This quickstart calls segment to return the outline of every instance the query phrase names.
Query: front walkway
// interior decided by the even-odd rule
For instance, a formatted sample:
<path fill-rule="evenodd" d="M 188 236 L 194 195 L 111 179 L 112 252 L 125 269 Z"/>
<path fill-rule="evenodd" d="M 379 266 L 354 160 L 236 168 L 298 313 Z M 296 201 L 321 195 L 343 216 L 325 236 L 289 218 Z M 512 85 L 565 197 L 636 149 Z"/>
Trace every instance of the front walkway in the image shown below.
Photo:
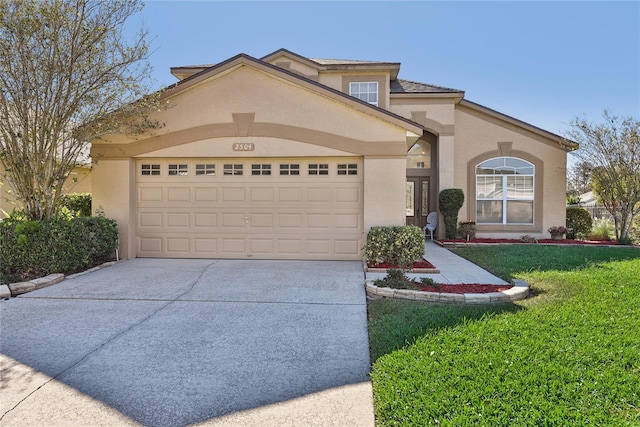
<path fill-rule="evenodd" d="M 460 284 L 465 283 L 469 284 L 473 283 L 486 284 L 506 284 L 508 283 L 467 260 L 431 241 L 427 240 L 425 247 L 425 253 L 424 258 L 435 266 L 441 272 L 438 274 L 407 274 L 410 278 L 419 277 L 428 277 L 441 284 Z M 366 279 L 374 280 L 385 277 L 386 273 L 372 273 L 366 272 Z"/>

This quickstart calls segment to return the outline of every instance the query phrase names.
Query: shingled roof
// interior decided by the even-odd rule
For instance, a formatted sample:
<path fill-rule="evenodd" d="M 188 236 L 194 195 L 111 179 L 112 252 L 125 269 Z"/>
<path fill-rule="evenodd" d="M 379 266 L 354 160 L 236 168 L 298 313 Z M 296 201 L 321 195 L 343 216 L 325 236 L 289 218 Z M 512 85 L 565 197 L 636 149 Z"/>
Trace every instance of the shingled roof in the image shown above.
<path fill-rule="evenodd" d="M 454 93 L 463 92 L 461 90 L 450 88 L 418 82 L 411 81 L 409 80 L 397 79 L 390 82 L 390 91 L 392 94 L 407 93 Z"/>

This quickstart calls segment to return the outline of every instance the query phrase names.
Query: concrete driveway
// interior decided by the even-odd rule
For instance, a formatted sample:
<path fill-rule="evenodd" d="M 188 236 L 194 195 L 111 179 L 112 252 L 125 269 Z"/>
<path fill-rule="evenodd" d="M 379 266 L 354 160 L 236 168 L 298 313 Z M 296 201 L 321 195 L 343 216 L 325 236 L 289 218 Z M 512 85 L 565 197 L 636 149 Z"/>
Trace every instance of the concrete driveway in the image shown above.
<path fill-rule="evenodd" d="M 365 299 L 362 267 L 360 262 L 134 259 L 9 300 L 0 301 L 0 364 L 0 425 L 147 425 L 151 426 L 214 425 L 373 425 Z"/>

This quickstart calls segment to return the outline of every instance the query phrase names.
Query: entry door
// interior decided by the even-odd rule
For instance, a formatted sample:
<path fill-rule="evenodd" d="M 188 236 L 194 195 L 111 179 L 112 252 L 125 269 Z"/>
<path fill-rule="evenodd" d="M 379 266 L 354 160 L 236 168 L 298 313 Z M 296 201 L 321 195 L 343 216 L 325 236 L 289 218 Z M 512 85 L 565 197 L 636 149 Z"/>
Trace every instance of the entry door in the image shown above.
<path fill-rule="evenodd" d="M 406 184 L 406 224 L 418 226 L 422 229 L 426 224 L 426 218 L 429 213 L 429 177 L 408 177 Z"/>

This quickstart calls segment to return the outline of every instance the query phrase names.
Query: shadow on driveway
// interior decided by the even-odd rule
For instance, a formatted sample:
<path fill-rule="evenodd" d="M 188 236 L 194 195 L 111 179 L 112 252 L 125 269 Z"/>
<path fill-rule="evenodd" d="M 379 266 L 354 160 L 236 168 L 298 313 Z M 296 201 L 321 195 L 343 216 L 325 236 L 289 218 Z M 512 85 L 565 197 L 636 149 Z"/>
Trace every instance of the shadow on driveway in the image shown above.
<path fill-rule="evenodd" d="M 300 398 L 313 408 L 313 393 L 337 389 L 324 414 L 315 416 L 316 425 L 373 425 L 373 418 L 370 386 L 368 382 L 369 359 L 363 274 L 360 262 L 296 261 L 176 260 L 137 259 L 117 264 L 20 297 L 0 302 L 0 349 L 3 355 L 2 408 L 0 422 L 9 425 L 27 425 L 77 420 L 91 424 L 86 404 L 103 416 L 113 408 L 125 417 L 111 413 L 118 424 L 137 423 L 153 426 L 176 426 L 204 422 L 220 416 L 275 404 L 278 413 L 277 403 Z M 100 423 L 111 424 L 106 417 L 96 416 Z M 351 399 L 362 399 L 357 409 Z M 56 413 L 55 402 L 65 402 Z M 348 388 L 357 384 L 365 384 L 365 388 Z M 287 409 L 294 418 L 296 409 Z"/>

